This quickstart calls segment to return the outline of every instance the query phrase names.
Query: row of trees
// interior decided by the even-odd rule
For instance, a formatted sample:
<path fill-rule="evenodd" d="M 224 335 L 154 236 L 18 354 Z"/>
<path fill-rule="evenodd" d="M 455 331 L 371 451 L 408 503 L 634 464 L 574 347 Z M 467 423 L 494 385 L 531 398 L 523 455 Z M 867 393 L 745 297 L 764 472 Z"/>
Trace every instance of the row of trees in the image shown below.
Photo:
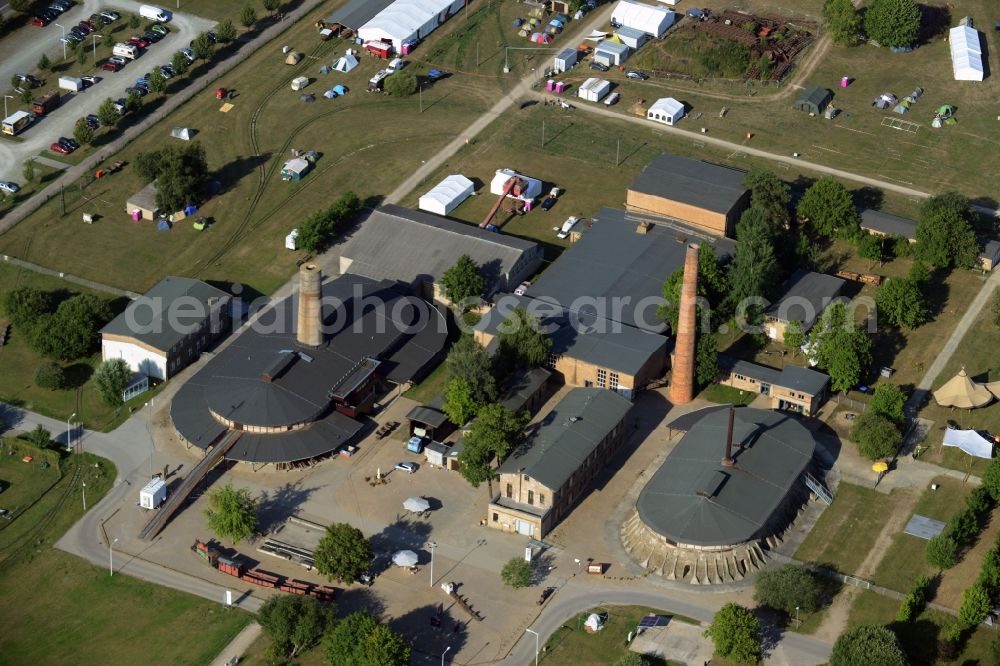
<path fill-rule="evenodd" d="M 358 196 L 351 190 L 341 195 L 335 202 L 325 209 L 312 214 L 298 227 L 298 234 L 297 241 L 298 245 L 308 252 L 317 252 L 323 250 L 335 236 L 338 227 L 354 218 L 362 210 L 362 203 Z"/>
<path fill-rule="evenodd" d="M 31 287 L 21 287 L 5 292 L 2 301 L 3 309 L 14 328 L 15 333 L 22 335 L 29 348 L 40 355 L 59 361 L 68 361 L 88 356 L 96 345 L 100 328 L 112 318 L 111 308 L 107 301 L 91 294 L 77 294 L 60 301 L 57 293 L 44 291 Z"/>
<path fill-rule="evenodd" d="M 823 9 L 824 23 L 835 44 L 846 46 L 855 46 L 862 40 L 862 31 L 867 35 L 868 39 L 886 47 L 910 47 L 918 40 L 921 23 L 921 12 L 915 0 L 871 0 L 863 11 L 859 11 L 851 0 L 827 0 Z"/>

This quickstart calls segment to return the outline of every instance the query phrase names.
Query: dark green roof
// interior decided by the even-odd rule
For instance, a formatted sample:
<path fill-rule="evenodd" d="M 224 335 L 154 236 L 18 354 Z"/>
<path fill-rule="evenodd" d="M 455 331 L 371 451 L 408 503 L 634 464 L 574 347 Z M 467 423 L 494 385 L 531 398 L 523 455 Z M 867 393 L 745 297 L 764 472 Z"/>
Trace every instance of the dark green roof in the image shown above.
<path fill-rule="evenodd" d="M 500 473 L 524 473 L 553 490 L 561 487 L 600 443 L 627 415 L 632 405 L 629 400 L 611 390 L 596 388 L 574 388 L 548 413 L 529 435 L 525 442 L 500 467 Z"/>
<path fill-rule="evenodd" d="M 128 305 L 125 310 L 103 328 L 100 333 L 129 337 L 160 351 L 167 352 L 187 335 L 197 329 L 198 317 L 191 313 L 200 302 L 205 315 L 203 319 L 208 319 L 209 301 L 229 300 L 229 294 L 202 281 L 184 277 L 168 276 L 163 279 L 148 292 Z M 186 306 L 178 311 L 179 320 L 175 322 L 167 321 L 167 314 L 173 304 L 179 303 L 183 297 Z"/>
<path fill-rule="evenodd" d="M 816 445 L 812 434 L 791 415 L 775 411 L 747 408 L 735 409 L 733 444 L 734 467 L 725 467 L 721 462 L 725 452 L 729 410 L 723 409 L 707 412 L 684 436 L 641 492 L 636 504 L 640 517 L 646 525 L 672 542 L 700 546 L 720 546 L 736 544 L 763 536 L 762 531 L 810 463 Z"/>

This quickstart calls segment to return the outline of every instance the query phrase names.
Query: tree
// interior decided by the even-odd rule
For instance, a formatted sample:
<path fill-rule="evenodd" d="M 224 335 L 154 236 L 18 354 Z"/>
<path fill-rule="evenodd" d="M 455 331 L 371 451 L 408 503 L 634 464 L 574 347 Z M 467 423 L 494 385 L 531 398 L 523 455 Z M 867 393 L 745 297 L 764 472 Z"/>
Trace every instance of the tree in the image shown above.
<path fill-rule="evenodd" d="M 65 389 L 67 385 L 67 379 L 65 371 L 62 365 L 54 362 L 46 362 L 38 367 L 34 375 L 34 383 L 41 388 L 51 390 L 58 390 Z"/>
<path fill-rule="evenodd" d="M 152 153 L 139 153 L 136 157 L 137 172 L 146 180 L 156 180 L 156 203 L 161 210 L 170 211 L 180 210 L 187 204 L 197 199 L 208 176 L 208 168 L 204 148 L 196 142 L 181 146 L 170 145 Z"/>
<path fill-rule="evenodd" d="M 47 448 L 51 445 L 52 441 L 51 433 L 41 425 L 37 425 L 36 428 L 22 436 L 32 445 L 41 449 Z"/>
<path fill-rule="evenodd" d="M 129 18 L 128 23 L 129 28 L 133 30 L 138 29 L 141 24 L 141 20 L 139 16 L 135 14 L 131 14 Z"/>
<path fill-rule="evenodd" d="M 477 419 L 473 421 L 468 432 L 463 439 L 463 448 L 459 455 L 460 473 L 472 486 L 478 488 L 483 481 L 487 482 L 489 494 L 492 498 L 492 481 L 498 477 L 496 471 L 491 464 L 491 460 L 496 459 L 498 464 L 510 454 L 522 440 L 524 436 L 523 430 L 531 417 L 526 411 L 514 412 L 498 404 L 488 404 L 480 409 Z"/>
<path fill-rule="evenodd" d="M 827 176 L 819 179 L 806 190 L 797 207 L 797 214 L 800 220 L 808 220 L 817 234 L 828 237 L 838 236 L 849 239 L 856 237 L 859 229 L 859 217 L 852 196 L 845 186 L 831 177 Z"/>
<path fill-rule="evenodd" d="M 761 211 L 771 227 L 773 233 L 779 233 L 789 224 L 790 218 L 789 210 L 790 200 L 789 186 L 773 172 L 767 169 L 756 167 L 750 170 L 743 179 L 743 186 L 749 189 L 751 193 L 751 206 Z"/>
<path fill-rule="evenodd" d="M 857 419 L 850 433 L 851 440 L 857 443 L 859 451 L 862 455 L 870 460 L 878 460 L 892 457 L 896 452 L 902 440 L 902 436 L 895 423 L 883 416 L 869 412 L 865 412 Z"/>
<path fill-rule="evenodd" d="M 35 173 L 34 159 L 32 158 L 24 161 L 22 168 L 22 175 L 25 181 L 30 183 L 34 181 L 36 172 Z"/>
<path fill-rule="evenodd" d="M 770 226 L 762 211 L 751 208 L 744 212 L 736 227 L 738 241 L 734 258 L 729 273 L 729 291 L 728 298 L 731 310 L 738 311 L 750 298 L 767 298 L 775 289 L 780 271 L 775 254 Z"/>
<path fill-rule="evenodd" d="M 728 289 L 728 281 L 725 274 L 719 265 L 718 260 L 713 248 L 707 244 L 700 247 L 698 254 L 698 272 L 697 295 L 707 301 L 710 306 L 720 307 Z M 672 330 L 676 331 L 679 312 L 679 308 L 683 279 L 683 266 L 669 275 L 662 288 L 662 293 L 665 303 L 659 307 L 657 314 L 669 324 Z M 704 316 L 699 305 L 698 319 Z"/>
<path fill-rule="evenodd" d="M 250 4 L 246 4 L 241 10 L 239 18 L 240 23 L 247 29 L 251 29 L 257 22 L 257 16 L 255 11 Z"/>
<path fill-rule="evenodd" d="M 111 406 L 120 406 L 123 402 L 123 393 L 133 374 L 127 362 L 119 358 L 101 362 L 94 374 L 94 382 L 102 401 Z"/>
<path fill-rule="evenodd" d="M 927 562 L 931 565 L 943 571 L 955 565 L 957 561 L 957 556 L 958 546 L 955 540 L 947 533 L 941 533 L 929 540 L 926 547 L 925 554 Z"/>
<path fill-rule="evenodd" d="M 31 89 L 26 87 L 21 91 L 20 100 L 25 104 L 31 104 L 33 97 L 33 93 Z"/>
<path fill-rule="evenodd" d="M 114 106 L 114 100 L 107 98 L 98 106 L 97 115 L 102 126 L 109 127 L 114 127 L 119 121 L 121 116 Z"/>
<path fill-rule="evenodd" d="M 822 597 L 821 588 L 814 574 L 806 568 L 790 564 L 786 564 L 776 570 L 765 570 L 759 573 L 755 582 L 754 599 L 756 603 L 781 611 L 790 616 L 798 609 L 808 612 L 813 612 L 819 609 Z"/>
<path fill-rule="evenodd" d="M 412 69 L 404 69 L 393 74 L 386 79 L 384 83 L 384 88 L 387 93 L 396 97 L 407 97 L 417 92 L 418 88 L 418 81 Z"/>
<path fill-rule="evenodd" d="M 962 603 L 959 610 L 958 617 L 959 622 L 967 629 L 972 629 L 985 620 L 993 606 L 990 594 L 977 582 L 965 590 Z"/>
<path fill-rule="evenodd" d="M 403 636 L 386 625 L 380 623 L 367 636 L 362 645 L 362 652 L 366 663 L 370 666 L 408 666 L 412 649 Z"/>
<path fill-rule="evenodd" d="M 99 329 L 112 317 L 110 308 L 106 300 L 90 294 L 77 294 L 62 302 L 54 314 L 43 316 L 39 318 L 29 339 L 29 345 L 34 351 L 50 358 L 65 360 L 80 358 L 89 354 L 99 340 Z"/>
<path fill-rule="evenodd" d="M 15 328 L 29 329 L 44 315 L 51 309 L 51 301 L 48 293 L 32 287 L 19 287 L 3 293 L 2 298 L 3 311 Z"/>
<path fill-rule="evenodd" d="M 317 545 L 314 555 L 316 569 L 330 580 L 351 584 L 370 568 L 374 554 L 371 544 L 360 530 L 346 523 L 337 523 L 327 527 L 326 532 Z"/>
<path fill-rule="evenodd" d="M 324 655 L 331 666 L 405 666 L 409 663 L 411 647 L 402 636 L 386 625 L 379 624 L 375 617 L 365 611 L 359 611 L 350 614 L 337 623 L 326 635 L 323 642 Z"/>
<path fill-rule="evenodd" d="M 801 350 L 802 346 L 806 343 L 806 336 L 803 330 L 802 323 L 798 320 L 792 319 L 786 324 L 783 335 L 783 343 L 786 348 L 794 354 L 798 354 Z"/>
<path fill-rule="evenodd" d="M 922 204 L 916 231 L 916 242 L 915 253 L 918 258 L 937 268 L 970 268 L 975 265 L 980 248 L 973 226 L 975 215 L 967 198 L 956 192 L 946 192 L 940 195 L 929 198 Z"/>
<path fill-rule="evenodd" d="M 142 108 L 143 103 L 141 95 L 137 91 L 133 91 L 128 93 L 125 98 L 125 111 L 128 113 L 138 113 Z"/>
<path fill-rule="evenodd" d="M 885 241 L 884 237 L 862 231 L 857 244 L 859 256 L 870 261 L 878 262 L 881 264 L 884 260 L 883 246 Z"/>
<path fill-rule="evenodd" d="M 991 597 L 995 597 L 1000 590 L 1000 555 L 996 548 L 991 548 L 986 554 L 983 559 L 981 570 L 977 580 L 988 593 Z"/>
<path fill-rule="evenodd" d="M 503 567 L 501 571 L 501 578 L 505 584 L 512 588 L 517 589 L 530 585 L 532 576 L 531 564 L 524 559 L 519 557 L 514 557 L 507 562 Z"/>
<path fill-rule="evenodd" d="M 867 413 L 881 416 L 900 426 L 904 421 L 904 408 L 907 398 L 898 385 L 888 382 L 884 382 L 877 385 L 868 405 Z"/>
<path fill-rule="evenodd" d="M 931 581 L 926 575 L 919 575 L 916 580 L 913 587 L 903 600 L 897 613 L 896 621 L 906 623 L 911 622 L 921 614 L 926 606 L 927 596 Z"/>
<path fill-rule="evenodd" d="M 446 385 L 444 392 L 444 402 L 442 409 L 452 423 L 457 426 L 461 426 L 469 422 L 476 414 L 482 405 L 476 401 L 469 383 L 461 377 L 453 377 Z"/>
<path fill-rule="evenodd" d="M 149 81 L 149 88 L 152 93 L 161 93 L 165 89 L 167 81 L 159 67 L 154 67 L 150 74 Z"/>
<path fill-rule="evenodd" d="M 116 38 L 114 34 L 110 30 L 105 32 L 102 41 L 102 45 L 107 48 L 112 48 L 116 42 Z"/>
<path fill-rule="evenodd" d="M 43 53 L 36 64 L 36 68 L 42 71 L 48 70 L 51 66 L 51 62 L 47 54 Z"/>
<path fill-rule="evenodd" d="M 522 307 L 516 307 L 511 314 L 498 328 L 499 343 L 496 358 L 496 366 L 501 377 L 515 369 L 538 367 L 547 361 L 552 345 L 552 340 L 541 328 L 539 319 Z"/>
<path fill-rule="evenodd" d="M 9 4 L 11 9 L 19 13 L 25 13 L 29 11 L 32 4 L 32 0 L 10 0 Z"/>
<path fill-rule="evenodd" d="M 222 538 L 226 538 L 235 543 L 251 537 L 257 528 L 257 501 L 251 494 L 248 488 L 234 488 L 230 482 L 223 487 L 209 494 L 209 506 L 205 511 L 209 527 L 216 535 Z"/>
<path fill-rule="evenodd" d="M 831 379 L 831 386 L 834 391 L 847 391 L 855 386 L 871 363 L 871 352 L 872 342 L 870 336 L 852 320 L 848 320 L 848 313 L 843 302 L 835 302 L 826 308 L 820 321 L 812 330 L 812 354 L 820 367 L 827 371 Z"/>
<path fill-rule="evenodd" d="M 1000 501 L 1000 458 L 994 458 L 988 466 L 982 477 L 982 487 L 984 487 L 994 501 Z"/>
<path fill-rule="evenodd" d="M 912 45 L 916 42 L 919 32 L 921 20 L 920 10 L 914 0 L 872 0 L 867 7 L 864 17 L 864 26 L 869 38 L 884 47 L 907 47 Z"/>
<path fill-rule="evenodd" d="M 222 43 L 231 43 L 237 38 L 237 32 L 233 23 L 229 18 L 224 19 L 216 26 L 215 31 L 218 41 Z M 196 51 L 197 56 L 207 60 L 211 55 L 211 43 L 206 37 L 205 41 L 209 47 L 208 55 L 204 57 Z"/>
<path fill-rule="evenodd" d="M 79 118 L 75 124 L 73 134 L 75 140 L 82 145 L 89 145 L 93 142 L 95 134 L 94 130 L 90 127 L 85 118 Z"/>
<path fill-rule="evenodd" d="M 279 8 L 280 4 L 280 0 L 262 0 L 263 7 L 267 11 L 273 13 Z"/>
<path fill-rule="evenodd" d="M 875 296 L 875 300 L 880 317 L 894 327 L 906 330 L 911 330 L 925 321 L 926 317 L 926 308 L 923 295 L 917 284 L 906 278 L 889 280 L 879 287 Z"/>
<path fill-rule="evenodd" d="M 200 32 L 191 43 L 191 47 L 197 58 L 204 60 L 210 60 L 214 51 L 214 46 L 205 32 Z M 225 21 L 219 24 L 220 34 Z M 235 34 L 235 29 L 232 30 Z M 230 26 L 232 25 L 230 21 Z"/>
<path fill-rule="evenodd" d="M 705 636 L 712 638 L 715 655 L 735 661 L 754 664 L 761 658 L 761 628 L 758 620 L 750 610 L 737 604 L 731 602 L 724 605 L 715 615 L 711 624 L 705 632 Z"/>
<path fill-rule="evenodd" d="M 720 372 L 718 362 L 718 343 L 715 335 L 707 331 L 698 333 L 696 345 L 696 380 L 699 386 L 705 387 L 717 380 Z"/>
<path fill-rule="evenodd" d="M 860 625 L 847 630 L 838 637 L 833 647 L 828 666 L 870 666 L 875 663 L 881 666 L 908 666 L 908 661 L 895 633 L 885 626 L 879 625 Z"/>
<path fill-rule="evenodd" d="M 843 46 L 856 46 L 859 42 L 862 25 L 861 15 L 850 0 L 827 0 L 823 9 L 824 23 L 834 43 Z"/>
<path fill-rule="evenodd" d="M 335 621 L 334 609 L 329 604 L 320 604 L 314 597 L 281 594 L 269 597 L 258 611 L 257 620 L 271 642 L 272 656 L 282 661 L 286 658 L 295 657 L 318 643 L 327 629 L 333 626 Z"/>
<path fill-rule="evenodd" d="M 87 50 L 86 44 L 81 42 L 76 48 L 76 60 L 78 64 L 82 66 L 86 64 L 88 55 Z"/>
<path fill-rule="evenodd" d="M 446 364 L 450 377 L 463 379 L 469 386 L 474 400 L 477 404 L 484 404 L 494 401 L 497 396 L 497 389 L 495 380 L 492 373 L 492 362 L 485 349 L 477 343 L 471 335 L 464 335 L 454 344 L 447 357 Z"/>
<path fill-rule="evenodd" d="M 469 309 L 470 300 L 480 298 L 483 294 L 486 284 L 485 280 L 479 272 L 479 267 L 469 255 L 461 255 L 455 264 L 444 273 L 441 278 L 441 284 L 447 298 L 463 312 Z"/>
<path fill-rule="evenodd" d="M 177 76 L 185 74 L 188 69 L 190 64 L 186 56 L 178 50 L 174 54 L 171 60 L 171 68 Z"/>
<path fill-rule="evenodd" d="M 338 226 L 354 217 L 362 209 L 362 203 L 353 191 L 348 191 L 340 196 L 330 207 L 312 214 L 298 227 L 299 231 L 297 241 L 300 247 L 309 252 L 318 252 L 325 248 L 335 236 Z"/>

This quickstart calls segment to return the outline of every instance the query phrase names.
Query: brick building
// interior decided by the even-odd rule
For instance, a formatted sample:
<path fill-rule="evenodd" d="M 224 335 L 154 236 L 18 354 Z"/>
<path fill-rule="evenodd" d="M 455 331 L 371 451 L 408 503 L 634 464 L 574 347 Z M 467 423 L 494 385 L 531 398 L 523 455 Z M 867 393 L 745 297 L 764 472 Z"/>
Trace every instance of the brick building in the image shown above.
<path fill-rule="evenodd" d="M 796 366 L 786 366 L 781 370 L 726 356 L 720 354 L 719 361 L 720 374 L 719 383 L 738 389 L 770 397 L 772 408 L 798 412 L 808 416 L 814 415 L 829 396 L 829 378 L 826 374 L 807 368 Z"/>

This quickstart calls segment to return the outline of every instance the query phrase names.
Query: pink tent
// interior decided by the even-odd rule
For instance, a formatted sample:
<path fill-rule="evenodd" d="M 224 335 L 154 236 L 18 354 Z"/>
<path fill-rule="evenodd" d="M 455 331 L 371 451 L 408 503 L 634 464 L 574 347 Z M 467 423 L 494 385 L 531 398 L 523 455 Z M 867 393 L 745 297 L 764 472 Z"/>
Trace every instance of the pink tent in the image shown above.
<path fill-rule="evenodd" d="M 536 32 L 531 35 L 530 41 L 534 43 L 547 44 L 551 43 L 552 39 L 552 36 L 544 33 L 540 33 Z"/>

